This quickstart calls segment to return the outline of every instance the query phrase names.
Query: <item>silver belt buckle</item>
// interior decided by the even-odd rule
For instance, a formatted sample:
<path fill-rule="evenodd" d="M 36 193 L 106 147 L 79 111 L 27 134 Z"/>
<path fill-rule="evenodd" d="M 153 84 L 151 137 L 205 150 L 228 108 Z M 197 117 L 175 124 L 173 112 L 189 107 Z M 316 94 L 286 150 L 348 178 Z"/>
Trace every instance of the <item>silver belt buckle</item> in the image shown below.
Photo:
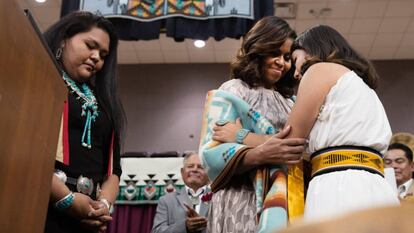
<path fill-rule="evenodd" d="M 94 188 L 93 180 L 86 177 L 84 177 L 81 175 L 80 175 L 77 181 L 77 183 L 76 187 L 78 192 L 89 195 L 89 197 L 92 193 Z"/>
<path fill-rule="evenodd" d="M 67 177 L 65 173 L 63 171 L 56 169 L 54 173 L 58 178 L 60 180 L 64 183 L 68 182 L 67 181 Z"/>

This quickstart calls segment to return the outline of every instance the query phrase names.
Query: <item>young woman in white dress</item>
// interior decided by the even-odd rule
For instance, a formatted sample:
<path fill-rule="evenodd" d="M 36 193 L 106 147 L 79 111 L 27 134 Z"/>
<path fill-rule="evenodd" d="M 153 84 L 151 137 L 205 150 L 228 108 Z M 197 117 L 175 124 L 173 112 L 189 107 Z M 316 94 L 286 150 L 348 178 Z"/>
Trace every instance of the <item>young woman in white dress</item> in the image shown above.
<path fill-rule="evenodd" d="M 338 32 L 328 26 L 319 25 L 307 30 L 296 39 L 292 47 L 292 59 L 296 66 L 295 76 L 301 79 L 296 102 L 289 117 L 287 125 L 293 126 L 289 137 L 304 137 L 309 139 L 308 151 L 312 165 L 312 176 L 307 193 L 305 208 L 305 220 L 319 220 L 362 209 L 399 203 L 396 195 L 383 177 L 383 168 L 382 157 L 388 146 L 392 133 L 384 108 L 374 90 L 377 85 L 378 76 L 373 66 L 369 61 L 358 54 Z"/>

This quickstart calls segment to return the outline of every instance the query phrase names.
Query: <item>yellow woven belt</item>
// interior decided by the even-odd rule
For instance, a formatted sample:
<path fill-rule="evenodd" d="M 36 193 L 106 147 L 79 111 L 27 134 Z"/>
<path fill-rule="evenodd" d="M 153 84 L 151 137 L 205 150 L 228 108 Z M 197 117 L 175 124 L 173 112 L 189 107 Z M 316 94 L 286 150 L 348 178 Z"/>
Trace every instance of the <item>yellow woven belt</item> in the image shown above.
<path fill-rule="evenodd" d="M 358 148 L 349 147 L 347 148 L 339 148 L 325 149 L 319 152 L 314 153 L 311 157 L 312 169 L 312 177 L 325 173 L 335 171 L 350 169 L 360 169 L 379 174 L 383 176 L 384 171 L 383 160 L 380 153 L 376 153 L 369 150 Z"/>

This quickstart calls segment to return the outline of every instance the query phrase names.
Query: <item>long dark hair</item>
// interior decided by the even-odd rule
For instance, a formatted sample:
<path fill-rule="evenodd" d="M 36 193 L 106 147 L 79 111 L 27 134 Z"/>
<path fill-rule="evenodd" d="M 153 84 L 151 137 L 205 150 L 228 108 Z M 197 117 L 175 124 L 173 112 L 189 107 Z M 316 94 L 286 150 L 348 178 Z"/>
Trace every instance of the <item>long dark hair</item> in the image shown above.
<path fill-rule="evenodd" d="M 265 86 L 264 67 L 264 60 L 266 57 L 279 55 L 281 46 L 289 38 L 293 40 L 296 38 L 296 33 L 290 27 L 286 21 L 275 16 L 271 16 L 260 19 L 243 38 L 242 44 L 235 59 L 231 65 L 231 78 L 241 79 L 251 87 Z M 294 69 L 291 68 L 282 78 L 275 83 L 275 89 L 285 97 L 289 97 L 293 95 L 296 84 L 296 81 L 293 77 Z"/>
<path fill-rule="evenodd" d="M 126 121 L 124 110 L 119 95 L 117 85 L 117 54 L 118 38 L 111 22 L 103 17 L 95 15 L 89 12 L 83 11 L 77 11 L 69 14 L 60 19 L 60 20 L 45 31 L 43 35 L 47 43 L 53 54 L 56 54 L 57 50 L 60 48 L 63 41 L 72 37 L 79 33 L 86 32 L 90 30 L 94 27 L 101 29 L 108 33 L 110 40 L 109 49 L 109 53 L 105 58 L 103 68 L 95 74 L 94 85 L 94 90 L 99 103 L 103 110 L 108 116 L 113 123 L 116 135 L 121 142 L 125 130 L 124 125 Z"/>
<path fill-rule="evenodd" d="M 308 29 L 297 37 L 292 47 L 292 52 L 296 49 L 303 49 L 312 57 L 303 64 L 301 72 L 305 73 L 308 68 L 315 63 L 324 62 L 331 62 L 340 64 L 355 72 L 370 88 L 374 89 L 377 87 L 378 75 L 374 67 L 370 61 L 362 56 L 356 51 L 353 49 L 342 35 L 334 29 L 325 25 L 319 25 Z"/>

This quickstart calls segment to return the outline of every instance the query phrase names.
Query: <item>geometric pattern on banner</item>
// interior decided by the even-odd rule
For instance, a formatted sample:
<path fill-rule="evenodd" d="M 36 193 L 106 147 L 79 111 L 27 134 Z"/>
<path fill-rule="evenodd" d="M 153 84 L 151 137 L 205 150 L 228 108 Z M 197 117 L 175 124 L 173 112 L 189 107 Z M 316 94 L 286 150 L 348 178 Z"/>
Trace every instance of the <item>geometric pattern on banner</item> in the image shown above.
<path fill-rule="evenodd" d="M 158 182 L 152 178 L 156 175 L 154 174 L 148 174 L 149 179 L 144 180 L 146 183 L 146 185 L 144 189 L 144 196 L 149 200 L 151 200 L 156 195 L 156 191 L 155 182 Z"/>
<path fill-rule="evenodd" d="M 131 179 L 125 180 L 124 180 L 127 184 L 126 188 L 123 191 L 123 193 L 127 200 L 131 200 L 135 198 L 138 192 L 138 190 L 136 187 L 136 183 L 139 181 L 136 179 L 132 179 L 136 176 L 132 174 L 128 174 L 128 177 Z"/>
<path fill-rule="evenodd" d="M 97 13 L 109 18 L 127 18 L 145 22 L 173 17 L 180 17 L 203 20 L 209 19 L 226 18 L 235 17 L 239 18 L 254 19 L 254 13 L 253 0 L 109 0 L 105 1 L 89 0 L 81 0 L 79 9 Z"/>
<path fill-rule="evenodd" d="M 157 204 L 160 197 L 161 197 L 166 194 L 165 190 L 166 186 L 164 185 L 156 185 L 154 186 L 155 190 L 155 194 L 149 199 L 144 195 L 146 186 L 140 185 L 133 187 L 136 191 L 136 195 L 133 196 L 133 198 L 128 199 L 128 196 L 126 194 L 126 190 L 129 186 L 120 186 L 119 188 L 120 190 L 116 200 L 116 204 L 119 205 L 131 205 L 150 204 Z M 184 185 L 175 185 L 175 190 L 176 192 L 184 188 Z"/>
<path fill-rule="evenodd" d="M 133 205 L 142 204 L 156 204 L 159 198 L 165 194 L 171 192 L 175 192 L 184 187 L 184 184 L 181 175 L 180 170 L 183 164 L 183 157 L 169 157 L 167 158 L 121 158 L 122 175 L 120 176 L 119 191 L 116 201 L 116 204 L 129 204 Z"/>
<path fill-rule="evenodd" d="M 175 183 L 179 180 L 177 179 L 173 179 L 174 175 L 175 174 L 170 174 L 166 175 L 170 178 L 164 180 L 164 181 L 166 184 L 164 190 L 165 193 L 169 193 L 177 191 L 176 190 L 176 188 Z"/>

